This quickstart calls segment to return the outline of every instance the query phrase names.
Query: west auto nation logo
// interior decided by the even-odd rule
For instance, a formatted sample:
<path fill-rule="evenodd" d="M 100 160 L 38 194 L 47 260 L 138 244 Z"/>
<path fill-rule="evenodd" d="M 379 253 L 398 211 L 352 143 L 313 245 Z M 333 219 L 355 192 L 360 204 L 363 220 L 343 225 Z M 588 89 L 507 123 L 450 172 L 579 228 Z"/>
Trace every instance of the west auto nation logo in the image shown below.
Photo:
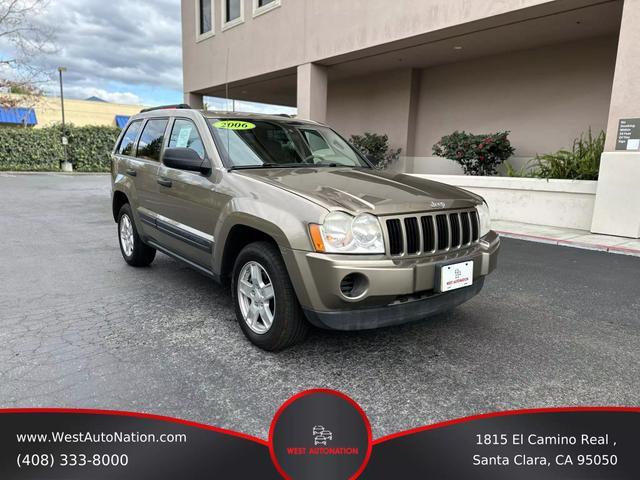
<path fill-rule="evenodd" d="M 327 447 L 327 442 L 333 440 L 333 436 L 332 432 L 328 430 L 324 427 L 320 425 L 313 426 L 314 445 L 317 446 L 322 445 Z"/>

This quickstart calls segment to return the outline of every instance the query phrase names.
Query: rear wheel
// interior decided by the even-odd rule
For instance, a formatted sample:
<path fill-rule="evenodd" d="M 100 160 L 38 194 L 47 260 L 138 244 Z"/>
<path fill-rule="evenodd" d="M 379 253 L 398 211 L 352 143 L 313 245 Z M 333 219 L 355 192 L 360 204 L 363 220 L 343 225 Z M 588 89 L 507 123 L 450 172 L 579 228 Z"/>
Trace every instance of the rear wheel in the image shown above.
<path fill-rule="evenodd" d="M 129 203 L 121 207 L 118 218 L 118 233 L 120 248 L 123 258 L 129 265 L 137 267 L 145 267 L 150 265 L 154 260 L 156 253 L 155 249 L 143 243 L 138 234 Z"/>
<path fill-rule="evenodd" d="M 304 339 L 308 331 L 309 326 L 299 304 L 280 253 L 274 245 L 268 242 L 257 242 L 249 245 L 243 249 L 236 260 L 233 273 L 232 292 L 238 321 L 244 333 L 251 342 L 263 349 L 270 351 L 278 351 L 298 343 Z"/>

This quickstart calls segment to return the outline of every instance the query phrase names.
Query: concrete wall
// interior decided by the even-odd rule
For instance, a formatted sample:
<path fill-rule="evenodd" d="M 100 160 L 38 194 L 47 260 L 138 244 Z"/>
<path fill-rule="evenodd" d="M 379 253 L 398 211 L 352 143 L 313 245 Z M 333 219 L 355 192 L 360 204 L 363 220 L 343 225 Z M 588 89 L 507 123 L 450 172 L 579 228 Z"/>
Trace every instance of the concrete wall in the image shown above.
<path fill-rule="evenodd" d="M 347 138 L 353 134 L 361 134 L 367 132 L 383 134 L 387 134 L 393 147 L 402 148 L 404 153 L 407 147 L 409 114 L 411 102 L 411 92 L 412 70 L 407 69 L 379 73 L 373 78 L 367 76 L 346 79 L 329 83 L 327 122 L 340 133 Z"/>
<path fill-rule="evenodd" d="M 572 140 L 591 127 L 594 132 L 606 129 L 617 47 L 617 37 L 605 37 L 488 57 L 426 69 L 422 71 L 414 150 L 413 171 L 419 173 L 455 174 L 462 173 L 455 162 L 431 156 L 432 146 L 444 135 L 459 129 L 481 134 L 510 129 L 510 138 L 517 151 L 511 163 L 519 167 L 538 153 L 545 153 L 571 147 Z"/>
<path fill-rule="evenodd" d="M 244 23 L 222 32 L 221 0 L 213 0 L 215 35 L 197 42 L 196 27 L 196 0 L 182 0 L 182 26 L 185 93 L 293 67 L 408 38 L 458 25 L 540 5 L 552 7 L 559 2 L 547 0 L 505 0 L 486 2 L 463 0 L 371 0 L 365 2 L 337 0 L 282 0 L 282 7 L 253 18 L 253 0 L 244 0 Z M 256 55 L 256 48 L 260 48 L 260 55 Z"/>
<path fill-rule="evenodd" d="M 591 224 L 596 196 L 597 181 L 550 180 L 521 178 L 491 177 L 477 177 L 450 175 L 417 175 L 422 177 L 460 187 L 480 195 L 488 202 L 492 219 L 526 223 L 540 225 L 589 230 Z"/>

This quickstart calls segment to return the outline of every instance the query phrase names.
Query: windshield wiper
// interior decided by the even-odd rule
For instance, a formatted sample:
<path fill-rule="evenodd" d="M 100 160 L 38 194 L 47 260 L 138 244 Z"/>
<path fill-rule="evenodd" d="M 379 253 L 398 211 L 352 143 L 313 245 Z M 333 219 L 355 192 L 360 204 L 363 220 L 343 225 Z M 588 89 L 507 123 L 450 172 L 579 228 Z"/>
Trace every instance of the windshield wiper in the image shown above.
<path fill-rule="evenodd" d="M 294 163 L 285 164 L 271 163 L 263 163 L 265 164 L 253 165 L 236 165 L 231 167 L 230 170 L 256 169 L 269 168 L 294 168 L 306 166 L 304 164 Z"/>

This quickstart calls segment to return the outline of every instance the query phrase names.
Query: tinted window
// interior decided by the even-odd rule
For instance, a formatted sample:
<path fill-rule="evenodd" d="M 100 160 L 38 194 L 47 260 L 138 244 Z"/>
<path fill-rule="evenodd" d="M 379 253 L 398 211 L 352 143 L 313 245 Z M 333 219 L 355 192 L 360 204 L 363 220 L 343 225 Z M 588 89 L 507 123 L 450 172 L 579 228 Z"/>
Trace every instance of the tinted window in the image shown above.
<path fill-rule="evenodd" d="M 258 0 L 258 6 L 261 7 L 265 6 L 273 2 L 275 0 Z"/>
<path fill-rule="evenodd" d="M 202 140 L 193 122 L 189 121 L 190 120 L 177 119 L 174 124 L 171 135 L 169 144 L 169 148 L 188 148 L 197 152 L 200 158 L 204 158 L 204 148 Z"/>
<path fill-rule="evenodd" d="M 133 155 L 135 150 L 135 141 L 138 135 L 142 123 L 141 121 L 131 122 L 120 144 L 118 151 L 119 154 L 124 155 Z"/>
<path fill-rule="evenodd" d="M 200 34 L 206 34 L 212 30 L 212 6 L 211 4 L 212 0 L 200 0 Z"/>
<path fill-rule="evenodd" d="M 165 130 L 169 119 L 158 119 L 148 121 L 143 131 L 139 141 L 137 152 L 137 157 L 149 160 L 159 161 L 163 143 Z"/>

